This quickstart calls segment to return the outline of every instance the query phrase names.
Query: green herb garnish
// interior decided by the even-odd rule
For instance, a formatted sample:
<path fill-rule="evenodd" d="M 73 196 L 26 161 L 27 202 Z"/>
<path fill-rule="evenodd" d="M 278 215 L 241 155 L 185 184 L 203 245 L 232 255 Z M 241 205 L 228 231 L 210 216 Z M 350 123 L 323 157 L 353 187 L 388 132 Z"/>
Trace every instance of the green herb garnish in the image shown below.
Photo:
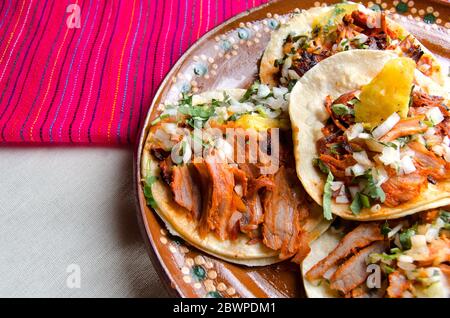
<path fill-rule="evenodd" d="M 153 176 L 147 176 L 144 180 L 144 187 L 143 189 L 144 195 L 146 198 L 147 205 L 148 205 L 153 208 L 156 208 L 157 204 L 153 196 L 152 191 L 152 187 L 151 189 L 152 184 L 156 182 L 157 181 L 157 177 Z"/>
<path fill-rule="evenodd" d="M 381 234 L 385 236 L 392 230 L 389 226 L 387 219 L 383 225 L 382 224 L 381 230 Z"/>
<path fill-rule="evenodd" d="M 328 166 L 320 159 L 319 158 L 315 158 L 314 160 L 313 158 L 313 164 L 314 166 L 319 168 L 322 173 L 327 174 L 331 171 L 330 170 Z"/>
<path fill-rule="evenodd" d="M 354 115 L 354 110 L 347 106 L 343 104 L 334 104 L 331 108 L 334 113 L 339 116 L 352 115 Z"/>
<path fill-rule="evenodd" d="M 358 191 L 355 196 L 350 206 L 350 208 L 352 212 L 354 215 L 358 215 L 360 212 L 362 208 L 361 197 L 360 199 L 360 194 Z"/>
<path fill-rule="evenodd" d="M 332 197 L 331 184 L 333 182 L 334 178 L 333 174 L 329 171 L 328 176 L 324 187 L 323 202 L 323 210 L 324 218 L 327 220 L 332 220 L 331 201 Z"/>
<path fill-rule="evenodd" d="M 401 233 L 400 232 L 399 239 L 402 246 L 403 250 L 409 250 L 411 247 L 411 237 L 415 235 L 415 231 L 414 230 L 410 228 Z"/>
<path fill-rule="evenodd" d="M 249 100 L 251 96 L 257 93 L 258 89 L 260 84 L 259 81 L 255 81 L 247 90 L 243 96 L 239 101 L 241 103 Z"/>

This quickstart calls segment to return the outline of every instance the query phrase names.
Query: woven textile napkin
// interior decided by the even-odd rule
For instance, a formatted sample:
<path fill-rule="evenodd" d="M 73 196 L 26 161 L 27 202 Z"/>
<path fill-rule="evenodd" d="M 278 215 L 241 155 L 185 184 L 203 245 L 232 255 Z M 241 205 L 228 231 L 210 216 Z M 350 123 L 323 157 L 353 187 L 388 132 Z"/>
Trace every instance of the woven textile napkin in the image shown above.
<path fill-rule="evenodd" d="M 206 32 L 223 21 L 238 13 L 268 1 L 263 0 L 60 0 L 0 0 L 0 143 L 47 143 L 124 144 L 133 143 L 142 120 L 160 83 L 170 68 L 190 45 Z"/>

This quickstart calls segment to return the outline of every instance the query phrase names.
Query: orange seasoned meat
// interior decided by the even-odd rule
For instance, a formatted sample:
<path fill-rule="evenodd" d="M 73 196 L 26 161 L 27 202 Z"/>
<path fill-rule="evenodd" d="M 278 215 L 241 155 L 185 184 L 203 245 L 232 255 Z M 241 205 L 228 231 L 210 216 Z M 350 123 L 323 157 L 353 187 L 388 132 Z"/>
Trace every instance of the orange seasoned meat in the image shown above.
<path fill-rule="evenodd" d="M 444 104 L 444 98 L 439 96 L 431 96 L 423 92 L 419 91 L 415 91 L 412 95 L 412 104 L 409 110 L 409 115 L 415 116 L 421 114 L 425 114 L 430 108 L 435 107 L 439 107 L 441 111 L 445 116 L 449 116 L 449 111 Z"/>
<path fill-rule="evenodd" d="M 419 266 L 437 266 L 442 263 L 450 262 L 450 239 L 445 237 L 441 237 L 432 241 L 428 245 L 429 253 L 427 257 L 423 259 L 418 262 Z"/>
<path fill-rule="evenodd" d="M 390 142 L 398 138 L 411 135 L 420 133 L 424 133 L 428 128 L 425 124 L 422 123 L 425 117 L 423 116 L 415 116 L 417 117 L 408 118 L 400 120 L 389 132 L 380 139 L 381 142 Z"/>
<path fill-rule="evenodd" d="M 264 213 L 262 204 L 260 191 L 267 189 L 273 189 L 274 185 L 272 178 L 265 176 L 261 176 L 256 179 L 249 179 L 248 189 L 244 199 L 245 199 L 248 208 L 246 212 L 240 222 L 240 227 L 242 232 L 250 234 L 257 229 L 259 224 L 261 224 L 264 220 Z"/>
<path fill-rule="evenodd" d="M 209 229 L 208 218 L 210 213 L 211 207 L 211 201 L 213 193 L 213 188 L 211 185 L 211 179 L 209 175 L 206 164 L 203 160 L 198 162 L 194 162 L 194 166 L 197 172 L 202 196 L 201 216 L 198 230 L 201 237 L 205 237 L 209 233 Z"/>
<path fill-rule="evenodd" d="M 326 272 L 340 261 L 347 257 L 358 249 L 363 248 L 375 241 L 379 241 L 384 239 L 383 235 L 380 233 L 380 229 L 378 223 L 362 223 L 353 230 L 345 235 L 344 237 L 330 254 L 312 267 L 306 274 L 307 280 L 313 280 L 321 278 Z"/>
<path fill-rule="evenodd" d="M 427 182 L 427 178 L 419 173 L 415 172 L 410 174 L 404 175 L 393 175 L 381 186 L 386 195 L 386 199 L 384 204 L 389 207 L 394 207 L 418 197 L 420 195 L 422 187 L 426 186 Z"/>
<path fill-rule="evenodd" d="M 211 181 L 209 185 L 212 189 L 210 201 L 211 201 L 209 209 L 204 216 L 208 225 L 209 229 L 214 231 L 222 241 L 229 238 L 228 231 L 229 226 L 228 225 L 230 219 L 233 213 L 236 210 L 234 204 L 234 188 L 235 184 L 233 171 L 228 164 L 217 162 L 215 156 L 210 156 L 205 159 L 205 162 L 207 172 Z"/>
<path fill-rule="evenodd" d="M 302 237 L 301 221 L 309 216 L 309 211 L 305 203 L 305 193 L 299 187 L 295 172 L 282 166 L 274 176 L 274 186 L 271 191 L 266 191 L 263 200 L 264 213 L 263 234 L 263 243 L 268 247 L 274 250 L 280 250 L 280 258 L 285 259 L 299 252 L 305 254 L 303 250 L 304 241 Z"/>
<path fill-rule="evenodd" d="M 405 292 L 411 287 L 411 283 L 409 282 L 405 276 L 398 271 L 397 271 L 390 273 L 388 277 L 389 285 L 387 289 L 387 296 L 390 298 L 403 298 L 404 292 Z"/>
<path fill-rule="evenodd" d="M 173 169 L 173 176 L 172 181 L 170 185 L 173 193 L 175 202 L 189 211 L 194 219 L 198 219 L 200 215 L 201 207 L 201 199 L 200 190 L 197 184 L 195 183 L 191 174 L 190 167 L 187 165 L 183 165 L 179 166 L 175 166 Z"/>
<path fill-rule="evenodd" d="M 385 245 L 383 241 L 377 241 L 356 253 L 339 267 L 332 276 L 330 280 L 330 288 L 334 289 L 346 294 L 364 282 L 367 278 L 369 274 L 367 271 L 367 264 L 366 262 L 370 254 L 375 253 L 380 253 L 384 251 Z"/>
<path fill-rule="evenodd" d="M 356 164 L 356 160 L 350 155 L 344 155 L 343 154 L 342 159 L 338 159 L 330 155 L 325 154 L 321 154 L 319 158 L 324 163 L 328 166 L 330 170 L 336 178 L 340 178 L 341 179 L 346 178 L 345 171 L 346 168 L 352 166 Z"/>
<path fill-rule="evenodd" d="M 411 142 L 407 144 L 414 152 L 415 154 L 413 158 L 416 167 L 421 174 L 425 176 L 432 176 L 436 180 L 444 180 L 450 178 L 450 163 L 449 163 L 435 155 L 432 151 L 430 151 L 423 145 L 417 142 Z"/>

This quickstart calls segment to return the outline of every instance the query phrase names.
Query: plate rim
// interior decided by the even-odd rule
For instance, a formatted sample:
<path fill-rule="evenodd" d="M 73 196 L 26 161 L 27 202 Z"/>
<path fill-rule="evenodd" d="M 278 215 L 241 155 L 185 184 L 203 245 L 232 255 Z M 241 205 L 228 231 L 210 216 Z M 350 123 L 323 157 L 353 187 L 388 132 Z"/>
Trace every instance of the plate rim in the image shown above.
<path fill-rule="evenodd" d="M 148 133 L 148 126 L 152 112 L 158 100 L 161 99 L 162 92 L 168 83 L 194 51 L 206 41 L 213 34 L 230 24 L 255 12 L 283 1 L 284 0 L 269 0 L 268 2 L 244 11 L 227 19 L 204 34 L 198 39 L 182 54 L 164 77 L 154 95 L 151 102 L 144 119 L 139 127 L 138 133 L 133 152 L 134 156 L 133 165 L 133 178 L 135 194 L 136 214 L 138 221 L 138 225 L 148 254 L 152 264 L 156 271 L 170 297 L 187 297 L 185 292 L 176 282 L 171 273 L 162 259 L 160 253 L 157 248 L 146 216 L 145 206 L 143 204 L 145 201 L 142 190 L 141 173 L 141 164 L 142 154 Z M 443 0 L 427 0 L 431 3 L 435 3 L 446 7 L 450 7 L 450 2 Z M 153 216 L 157 218 L 156 213 L 150 207 L 146 207 L 153 212 Z"/>

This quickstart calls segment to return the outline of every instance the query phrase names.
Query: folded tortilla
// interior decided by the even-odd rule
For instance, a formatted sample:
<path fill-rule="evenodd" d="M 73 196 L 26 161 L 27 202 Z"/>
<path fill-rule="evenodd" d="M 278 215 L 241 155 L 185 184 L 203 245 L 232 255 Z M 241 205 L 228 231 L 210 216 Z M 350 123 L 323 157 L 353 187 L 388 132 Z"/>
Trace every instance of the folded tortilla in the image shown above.
<path fill-rule="evenodd" d="M 164 222 L 171 234 L 180 237 L 193 246 L 211 255 L 229 262 L 239 264 L 250 266 L 264 266 L 282 261 L 278 256 L 279 252 L 268 248 L 261 242 L 257 242 L 253 244 L 248 244 L 249 237 L 242 234 L 235 240 L 220 240 L 214 233 L 210 233 L 203 237 L 200 236 L 197 228 L 199 222 L 189 217 L 189 213 L 177 204 L 174 200 L 170 188 L 162 181 L 159 178 L 151 187 L 153 197 L 157 205 L 154 210 Z M 323 214 L 320 206 L 312 203 L 310 207 L 310 216 L 303 227 L 309 234 L 311 240 L 315 239 L 327 229 L 330 223 L 323 219 Z M 142 169 L 141 173 L 144 180 L 148 176 L 159 176 L 159 171 L 158 163 L 154 160 L 149 151 L 149 144 L 146 144 L 142 157 Z M 193 96 L 192 104 L 195 105 L 208 103 L 213 99 L 220 100 L 224 95 L 224 91 L 213 91 Z M 225 91 L 228 95 L 238 100 L 243 96 L 246 91 L 242 89 L 231 89 Z M 146 140 L 151 140 L 149 135 Z"/>
<path fill-rule="evenodd" d="M 262 83 L 274 86 L 278 85 L 277 75 L 280 69 L 275 64 L 277 60 L 283 58 L 283 45 L 288 35 L 296 36 L 305 35 L 310 35 L 313 30 L 314 24 L 330 15 L 337 6 L 342 6 L 343 4 L 338 4 L 324 7 L 315 7 L 305 10 L 300 13 L 293 13 L 288 21 L 272 34 L 261 61 L 260 71 L 259 75 Z M 439 85 L 444 86 L 446 82 L 446 76 L 441 65 L 435 56 L 423 45 L 415 38 L 402 26 L 391 19 L 385 18 L 390 29 L 393 30 L 402 37 L 411 36 L 413 40 L 413 43 L 420 46 L 425 55 L 429 56 L 433 64 L 430 77 Z M 344 5 L 348 6 L 353 5 L 357 8 L 366 12 L 375 14 L 375 12 L 364 7 L 363 5 L 350 2 L 346 2 Z"/>
<path fill-rule="evenodd" d="M 313 166 L 313 159 L 317 158 L 316 141 L 323 136 L 321 129 L 329 116 L 324 105 L 326 97 L 330 95 L 333 101 L 343 94 L 358 89 L 367 84 L 380 72 L 387 61 L 396 58 L 396 54 L 388 51 L 366 50 L 353 50 L 343 52 L 326 59 L 313 68 L 300 79 L 292 90 L 289 108 L 293 134 L 297 174 L 307 192 L 318 204 L 322 205 L 323 192 L 326 176 Z M 358 215 L 354 215 L 350 209 L 350 204 L 336 204 L 333 199 L 331 206 L 332 212 L 345 219 L 365 221 L 391 219 L 450 204 L 450 181 L 441 181 L 435 185 L 429 183 L 427 188 L 423 190 L 418 198 L 391 208 L 383 205 L 378 211 L 373 212 L 365 207 Z M 422 90 L 431 95 L 436 95 L 448 98 L 448 92 L 440 86 L 416 70 L 415 75 L 415 84 L 420 86 Z"/>

